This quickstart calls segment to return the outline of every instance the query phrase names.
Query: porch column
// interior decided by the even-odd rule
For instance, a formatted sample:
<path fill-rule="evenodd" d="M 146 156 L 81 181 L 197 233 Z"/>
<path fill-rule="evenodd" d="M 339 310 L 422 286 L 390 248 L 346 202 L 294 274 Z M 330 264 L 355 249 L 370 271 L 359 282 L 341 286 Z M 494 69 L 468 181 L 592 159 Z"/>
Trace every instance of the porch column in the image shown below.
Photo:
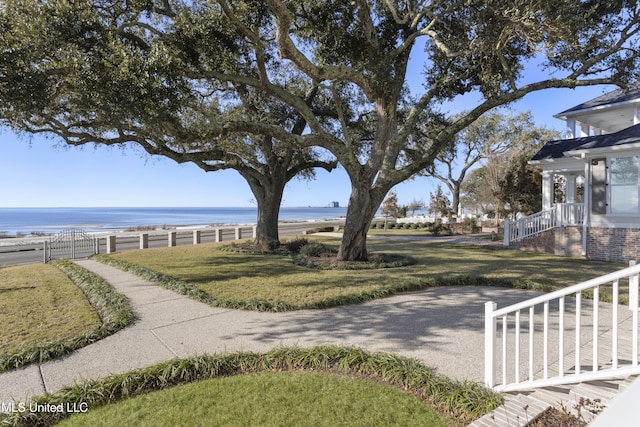
<path fill-rule="evenodd" d="M 554 185 L 553 172 L 549 171 L 543 171 L 542 176 L 542 209 L 544 210 L 551 209 L 554 199 Z"/>
<path fill-rule="evenodd" d="M 589 136 L 589 125 L 588 125 L 584 123 L 580 123 L 580 133 L 579 137 L 585 137 Z"/>
<path fill-rule="evenodd" d="M 567 119 L 566 124 L 566 134 L 565 139 L 572 139 L 576 137 L 576 123 L 575 119 Z"/>
<path fill-rule="evenodd" d="M 566 180 L 565 199 L 565 203 L 575 203 L 577 198 L 577 187 L 576 182 L 577 176 L 572 174 L 565 176 Z"/>
<path fill-rule="evenodd" d="M 589 161 L 585 161 L 584 168 L 584 181 L 583 196 L 582 202 L 584 205 L 583 232 L 582 233 L 582 251 L 581 255 L 587 257 L 587 238 L 588 228 L 590 221 L 590 203 L 591 205 L 590 196 L 591 170 Z"/>

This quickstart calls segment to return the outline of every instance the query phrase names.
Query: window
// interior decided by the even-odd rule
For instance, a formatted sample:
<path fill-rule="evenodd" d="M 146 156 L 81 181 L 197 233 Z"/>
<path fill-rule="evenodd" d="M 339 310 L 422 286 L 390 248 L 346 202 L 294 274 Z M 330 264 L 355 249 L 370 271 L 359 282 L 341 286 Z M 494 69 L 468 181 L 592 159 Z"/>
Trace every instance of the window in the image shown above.
<path fill-rule="evenodd" d="M 639 199 L 638 197 L 640 185 L 639 176 L 639 156 L 634 156 L 630 157 L 610 158 L 610 212 L 614 214 L 637 214 L 639 211 Z"/>

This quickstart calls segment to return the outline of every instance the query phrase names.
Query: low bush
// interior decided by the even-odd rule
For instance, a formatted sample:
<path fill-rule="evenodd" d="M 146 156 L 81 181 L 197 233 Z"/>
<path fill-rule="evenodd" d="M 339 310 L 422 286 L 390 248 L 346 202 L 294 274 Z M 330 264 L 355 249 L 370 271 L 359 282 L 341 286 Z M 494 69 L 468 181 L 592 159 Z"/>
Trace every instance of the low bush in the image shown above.
<path fill-rule="evenodd" d="M 306 238 L 296 238 L 296 239 L 289 241 L 285 242 L 284 246 L 289 253 L 295 254 L 299 253 L 302 248 L 309 244 L 309 240 Z"/>
<path fill-rule="evenodd" d="M 314 242 L 306 245 L 301 248 L 299 252 L 301 256 L 310 257 L 320 257 L 326 255 L 335 253 L 335 251 L 330 250 L 327 246 L 321 243 Z"/>
<path fill-rule="evenodd" d="M 321 226 L 323 227 L 318 227 L 311 230 L 307 231 L 307 233 L 312 233 L 329 232 L 333 232 L 335 231 L 334 226 Z"/>
<path fill-rule="evenodd" d="M 478 383 L 455 381 L 438 374 L 432 369 L 413 359 L 386 353 L 370 353 L 356 347 L 319 346 L 309 348 L 288 347 L 275 349 L 263 354 L 245 352 L 220 355 L 203 356 L 174 360 L 153 366 L 96 380 L 90 380 L 32 400 L 34 405 L 47 405 L 52 407 L 60 405 L 86 405 L 91 409 L 156 390 L 161 390 L 199 380 L 249 373 L 306 370 L 323 371 L 374 380 L 400 389 L 434 406 L 441 411 L 454 417 L 459 425 L 465 425 L 503 404 L 503 397 Z M 70 415 L 64 411 L 22 412 L 16 411 L 7 417 L 3 424 L 14 426 L 51 426 Z"/>

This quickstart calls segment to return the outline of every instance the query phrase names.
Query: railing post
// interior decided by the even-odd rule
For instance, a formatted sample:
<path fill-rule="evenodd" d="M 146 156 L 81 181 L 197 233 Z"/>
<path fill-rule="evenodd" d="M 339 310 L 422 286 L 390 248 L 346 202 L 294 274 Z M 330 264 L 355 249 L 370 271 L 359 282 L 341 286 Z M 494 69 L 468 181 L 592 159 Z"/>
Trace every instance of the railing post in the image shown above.
<path fill-rule="evenodd" d="M 142 249 L 146 249 L 148 248 L 148 244 L 149 234 L 147 233 L 141 233 L 140 236 L 140 243 L 139 248 Z"/>
<path fill-rule="evenodd" d="M 242 232 L 241 227 L 236 227 L 235 230 L 235 240 L 239 240 L 242 239 Z"/>
<path fill-rule="evenodd" d="M 629 307 L 632 312 L 632 366 L 638 366 L 638 314 L 639 292 L 639 278 L 637 273 L 629 277 Z M 633 260 L 629 262 L 630 267 L 635 266 L 636 262 Z"/>
<path fill-rule="evenodd" d="M 510 244 L 511 234 L 511 222 L 509 219 L 505 219 L 504 222 L 504 233 L 503 246 L 507 246 L 507 248 Z"/>
<path fill-rule="evenodd" d="M 257 225 L 254 225 L 252 228 L 252 238 L 255 239 L 257 238 Z"/>
<path fill-rule="evenodd" d="M 223 238 L 221 237 L 223 236 L 222 229 L 217 228 L 214 230 L 215 238 L 215 242 L 222 242 Z"/>
<path fill-rule="evenodd" d="M 112 236 L 107 236 L 107 246 L 106 251 L 108 254 L 116 251 L 116 236 L 114 235 L 110 235 Z"/>
<path fill-rule="evenodd" d="M 44 260 L 43 260 L 45 264 L 48 263 L 49 259 L 48 257 L 49 247 L 49 243 L 48 241 L 44 241 Z"/>
<path fill-rule="evenodd" d="M 517 240 L 519 241 L 523 239 L 525 235 L 525 221 L 521 219 L 520 221 L 516 221 L 516 222 L 518 226 L 518 231 Z"/>
<path fill-rule="evenodd" d="M 168 245 L 169 247 L 173 247 L 176 246 L 176 234 L 178 234 L 174 231 L 170 231 L 168 234 Z"/>
<path fill-rule="evenodd" d="M 193 233 L 193 244 L 196 245 L 200 244 L 201 242 L 201 231 L 199 230 L 194 230 Z"/>
<path fill-rule="evenodd" d="M 638 279 L 638 274 L 629 277 L 629 309 L 633 311 L 638 309 L 639 296 Z M 636 265 L 636 261 L 632 259 L 629 263 L 629 267 L 632 267 Z"/>
<path fill-rule="evenodd" d="M 71 259 L 75 260 L 76 258 L 76 238 L 75 233 L 76 235 L 75 229 L 71 229 Z"/>
<path fill-rule="evenodd" d="M 492 313 L 498 308 L 495 302 L 490 301 L 485 303 L 485 376 L 485 385 L 490 388 L 494 388 L 495 384 L 496 352 L 495 353 L 496 337 L 496 321 Z"/>

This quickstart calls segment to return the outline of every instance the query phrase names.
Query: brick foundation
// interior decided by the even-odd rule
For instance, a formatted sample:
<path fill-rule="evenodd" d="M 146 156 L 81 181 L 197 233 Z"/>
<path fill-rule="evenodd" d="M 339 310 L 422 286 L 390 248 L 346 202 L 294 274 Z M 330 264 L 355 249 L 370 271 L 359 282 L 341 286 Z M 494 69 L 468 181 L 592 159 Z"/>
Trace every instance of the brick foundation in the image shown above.
<path fill-rule="evenodd" d="M 640 259 L 640 228 L 602 228 L 590 227 L 587 238 L 587 253 L 589 259 L 605 261 L 622 262 L 626 263 L 631 260 L 636 260 Z"/>
<path fill-rule="evenodd" d="M 626 263 L 631 260 L 640 260 L 640 228 L 611 228 L 589 227 L 587 238 L 587 259 L 610 262 L 622 262 Z M 560 227 L 543 232 L 538 235 L 519 242 L 514 242 L 510 246 L 518 249 L 539 252 L 551 253 L 559 256 L 582 257 L 582 227 Z"/>
<path fill-rule="evenodd" d="M 541 233 L 536 236 L 530 237 L 520 241 L 512 242 L 509 246 L 520 250 L 547 253 L 555 253 L 555 229 L 551 230 L 548 230 Z"/>

